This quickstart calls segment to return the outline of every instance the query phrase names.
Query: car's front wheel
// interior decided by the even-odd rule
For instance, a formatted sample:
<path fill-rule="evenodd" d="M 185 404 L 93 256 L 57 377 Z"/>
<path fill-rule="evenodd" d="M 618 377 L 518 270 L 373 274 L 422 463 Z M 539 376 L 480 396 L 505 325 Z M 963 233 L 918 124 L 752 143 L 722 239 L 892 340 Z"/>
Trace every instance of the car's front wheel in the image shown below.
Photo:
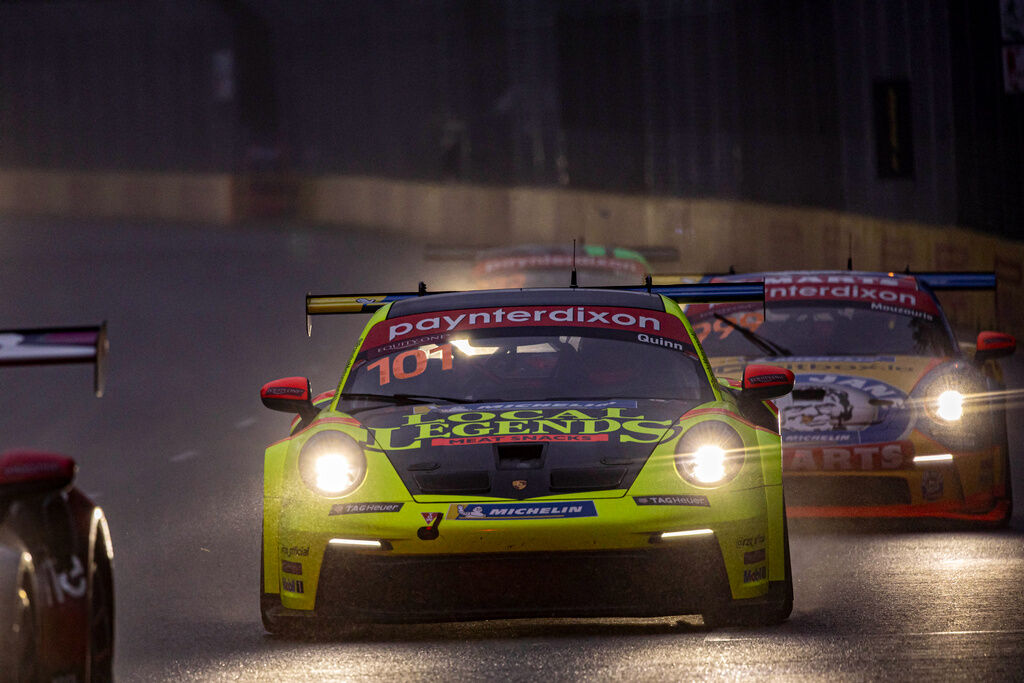
<path fill-rule="evenodd" d="M 14 612 L 12 622 L 12 632 L 9 636 L 8 653 L 10 660 L 3 667 L 10 667 L 7 673 L 12 681 L 19 682 L 36 680 L 37 653 L 37 638 L 34 606 L 32 600 L 31 584 L 26 575 L 20 585 L 14 600 Z"/>
<path fill-rule="evenodd" d="M 87 672 L 85 679 L 94 683 L 113 680 L 114 642 L 114 592 L 112 563 L 104 541 L 97 541 L 90 567 L 88 617 L 89 622 Z"/>
<path fill-rule="evenodd" d="M 1004 447 L 1003 452 L 1002 478 L 1004 483 L 1003 492 L 1001 496 L 997 496 L 996 501 L 997 506 L 1002 507 L 1003 513 L 1001 517 L 995 521 L 994 526 L 1001 528 L 1008 526 L 1012 518 L 1013 512 L 1013 502 L 1012 481 L 1010 460 L 1008 447 Z"/>

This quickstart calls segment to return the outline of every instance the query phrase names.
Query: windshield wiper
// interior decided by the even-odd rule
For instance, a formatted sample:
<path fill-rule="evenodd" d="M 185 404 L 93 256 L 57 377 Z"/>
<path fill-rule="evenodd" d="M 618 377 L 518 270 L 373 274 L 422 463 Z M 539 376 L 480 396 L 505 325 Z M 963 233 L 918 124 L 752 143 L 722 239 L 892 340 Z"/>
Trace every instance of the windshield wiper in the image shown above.
<path fill-rule="evenodd" d="M 598 397 L 590 396 L 556 397 L 555 398 L 547 397 L 543 399 L 535 399 L 534 402 L 562 402 L 569 403 L 615 401 L 620 401 L 627 400 L 631 401 L 654 400 L 681 401 L 679 400 L 694 400 L 694 398 L 681 396 L 659 397 L 634 394 L 629 396 L 602 396 Z"/>
<path fill-rule="evenodd" d="M 344 392 L 340 397 L 339 401 L 352 400 L 365 400 L 387 402 L 403 405 L 412 404 L 431 404 L 440 401 L 448 403 L 468 403 L 468 400 L 459 398 L 418 394 L 401 393 L 395 394 L 357 393 Z M 362 410 L 366 408 L 358 408 L 354 410 Z"/>
<path fill-rule="evenodd" d="M 763 350 L 770 356 L 788 356 L 793 354 L 790 350 L 762 336 L 726 317 L 715 312 L 713 316 L 736 330 L 746 339 L 759 348 Z"/>

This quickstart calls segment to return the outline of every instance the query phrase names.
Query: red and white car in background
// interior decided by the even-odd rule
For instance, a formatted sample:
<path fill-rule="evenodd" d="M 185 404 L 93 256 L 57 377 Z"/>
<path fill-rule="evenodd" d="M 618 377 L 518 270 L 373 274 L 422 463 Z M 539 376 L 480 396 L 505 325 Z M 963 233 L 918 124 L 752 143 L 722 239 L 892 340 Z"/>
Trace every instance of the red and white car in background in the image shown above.
<path fill-rule="evenodd" d="M 102 510 L 73 484 L 78 465 L 68 456 L 30 450 L 13 450 L 0 454 L 0 681 L 110 681 L 113 676 L 114 636 L 113 552 L 108 526 Z M 0 366 L 87 363 L 94 365 L 96 395 L 102 394 L 107 339 L 105 325 L 87 327 L 0 331 Z"/>

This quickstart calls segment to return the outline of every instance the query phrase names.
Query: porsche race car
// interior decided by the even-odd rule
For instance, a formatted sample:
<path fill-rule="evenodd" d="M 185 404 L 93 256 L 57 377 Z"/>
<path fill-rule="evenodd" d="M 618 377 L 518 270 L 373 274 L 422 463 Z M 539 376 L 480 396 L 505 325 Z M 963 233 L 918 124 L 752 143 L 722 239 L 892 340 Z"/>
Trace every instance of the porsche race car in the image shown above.
<path fill-rule="evenodd" d="M 309 296 L 308 314 L 372 313 L 335 391 L 314 398 L 306 377 L 282 378 L 262 387 L 261 400 L 269 408 L 295 414 L 289 436 L 266 448 L 262 540 L 261 609 L 264 626 L 273 633 L 309 632 L 331 624 L 468 620 L 490 618 L 703 615 L 706 624 L 771 624 L 788 618 L 793 603 L 777 415 L 769 401 L 791 390 L 791 372 L 758 364 L 747 367 L 735 388 L 718 384 L 677 301 L 761 300 L 761 285 L 694 286 L 678 288 L 497 290 L 430 294 Z"/>
<path fill-rule="evenodd" d="M 795 391 L 780 400 L 785 488 L 790 514 L 795 517 L 937 517 L 1000 525 L 1010 520 L 1012 506 L 1003 386 L 994 361 L 1015 351 L 1014 337 L 989 330 L 978 334 L 974 354 L 963 353 L 934 293 L 943 290 L 994 289 L 996 279 L 992 273 L 896 273 L 837 271 L 793 271 L 707 277 L 712 282 L 764 281 L 766 294 L 765 305 L 735 304 L 692 305 L 686 310 L 717 374 L 737 377 L 747 362 L 771 362 L 796 372 Z"/>
<path fill-rule="evenodd" d="M 652 271 L 651 263 L 657 261 L 676 261 L 679 253 L 672 247 L 638 247 L 632 248 L 581 243 L 576 245 L 525 244 L 477 249 L 439 246 L 428 246 L 425 256 L 429 260 L 468 260 L 474 262 L 467 282 L 455 284 L 470 289 L 497 289 L 531 287 L 560 287 L 570 285 L 569 271 L 576 271 L 578 286 L 637 286 L 643 283 L 645 275 Z"/>
<path fill-rule="evenodd" d="M 114 630 L 113 554 L 110 534 L 103 511 L 73 484 L 77 467 L 72 457 L 30 450 L 12 450 L 0 455 L 0 681 L 109 681 L 113 678 Z M 105 326 L 0 331 L 0 366 L 76 363 L 94 363 L 95 392 L 102 395 L 107 340 Z"/>

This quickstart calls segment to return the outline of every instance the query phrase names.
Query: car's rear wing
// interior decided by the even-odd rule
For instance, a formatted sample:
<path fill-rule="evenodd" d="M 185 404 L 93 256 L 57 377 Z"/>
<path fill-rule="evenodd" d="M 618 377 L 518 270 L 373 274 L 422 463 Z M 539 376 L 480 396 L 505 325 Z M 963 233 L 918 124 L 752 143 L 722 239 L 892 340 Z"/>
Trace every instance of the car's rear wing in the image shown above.
<path fill-rule="evenodd" d="M 929 289 L 937 291 L 962 290 L 995 290 L 997 285 L 997 279 L 994 272 L 911 272 L 910 274 Z"/>
<path fill-rule="evenodd" d="M 746 282 L 742 283 L 697 283 L 691 284 L 593 287 L 587 289 L 630 291 L 663 295 L 681 304 L 701 303 L 764 302 L 765 292 L 763 282 Z M 352 294 L 322 295 L 306 294 L 306 312 L 307 334 L 311 332 L 311 316 L 317 315 L 340 314 L 373 313 L 385 305 L 404 299 L 428 295 L 422 282 L 418 292 L 374 294 Z M 433 295 L 453 292 L 434 292 Z"/>
<path fill-rule="evenodd" d="M 106 358 L 109 344 L 107 336 L 106 321 L 96 326 L 64 327 L 0 330 L 0 366 L 94 363 L 94 390 L 97 396 L 102 396 L 105 384 Z"/>
<path fill-rule="evenodd" d="M 475 261 L 490 250 L 500 249 L 499 245 L 489 244 L 473 245 L 427 244 L 424 249 L 424 259 L 430 261 Z M 610 245 L 599 247 L 604 250 L 607 257 L 614 257 L 616 247 L 638 254 L 649 263 L 668 262 L 677 262 L 680 258 L 679 248 L 669 245 L 644 245 L 614 246 Z M 540 252 L 546 246 L 552 249 L 558 249 L 558 245 L 535 245 Z M 584 255 L 585 251 L 581 240 L 580 245 L 580 256 Z"/>
<path fill-rule="evenodd" d="M 974 271 L 952 272 L 930 272 L 896 271 L 888 273 L 892 277 L 909 275 L 928 288 L 935 291 L 964 290 L 996 290 L 996 276 L 994 272 Z M 697 283 L 717 277 L 734 276 L 739 274 L 733 272 L 727 273 L 680 273 L 653 275 L 653 282 L 656 286 L 677 283 Z"/>

